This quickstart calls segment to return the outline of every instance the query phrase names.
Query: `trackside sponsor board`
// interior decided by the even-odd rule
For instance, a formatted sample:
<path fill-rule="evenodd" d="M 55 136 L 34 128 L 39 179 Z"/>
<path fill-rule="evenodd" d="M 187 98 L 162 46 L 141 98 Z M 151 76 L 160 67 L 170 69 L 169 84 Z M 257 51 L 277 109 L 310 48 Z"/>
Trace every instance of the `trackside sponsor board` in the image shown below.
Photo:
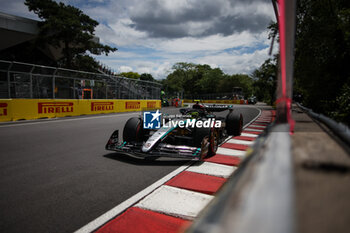
<path fill-rule="evenodd" d="M 139 101 L 126 101 L 125 104 L 125 109 L 129 110 L 130 109 L 135 109 L 133 110 L 137 109 L 140 109 L 141 107 L 141 105 Z"/>
<path fill-rule="evenodd" d="M 47 118 L 57 117 L 74 116 L 94 114 L 140 111 L 143 109 L 155 109 L 161 105 L 160 100 L 132 100 L 114 99 L 98 100 L 66 99 L 0 99 L 0 121 L 11 121 L 23 119 L 26 120 L 42 118 L 49 117 Z"/>
<path fill-rule="evenodd" d="M 158 102 L 154 101 L 148 101 L 147 104 L 147 108 L 150 109 L 155 109 L 157 107 L 156 104 Z"/>
<path fill-rule="evenodd" d="M 42 114 L 57 113 L 72 113 L 74 110 L 74 103 L 72 102 L 39 102 L 38 105 L 38 114 Z"/>
<path fill-rule="evenodd" d="M 114 109 L 114 103 L 112 102 L 91 102 L 91 110 L 92 112 L 109 111 L 113 111 Z"/>
<path fill-rule="evenodd" d="M 164 129 L 165 128 L 177 128 L 175 127 L 184 128 L 192 127 L 199 128 L 220 128 L 222 123 L 222 122 L 213 118 L 211 118 L 204 120 L 199 120 L 195 118 L 194 117 L 193 119 L 191 115 L 170 115 L 163 117 L 162 118 L 162 113 L 160 113 L 158 109 L 157 111 L 147 111 L 143 112 L 143 128 L 146 129 L 157 129 L 161 128 L 162 125 Z"/>
<path fill-rule="evenodd" d="M 7 116 L 8 114 L 8 108 L 7 110 L 8 104 L 6 103 L 0 103 L 0 116 Z"/>

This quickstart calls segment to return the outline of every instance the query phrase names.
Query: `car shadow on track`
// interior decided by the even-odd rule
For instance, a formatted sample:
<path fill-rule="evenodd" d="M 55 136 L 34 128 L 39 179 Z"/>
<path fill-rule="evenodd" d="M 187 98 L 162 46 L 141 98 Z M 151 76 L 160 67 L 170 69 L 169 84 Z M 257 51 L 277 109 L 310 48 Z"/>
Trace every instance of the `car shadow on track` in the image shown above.
<path fill-rule="evenodd" d="M 153 160 L 138 158 L 129 155 L 118 153 L 109 153 L 104 155 L 103 156 L 103 157 L 118 161 L 135 165 L 150 166 L 180 166 L 192 160 L 180 159 L 160 158 Z"/>

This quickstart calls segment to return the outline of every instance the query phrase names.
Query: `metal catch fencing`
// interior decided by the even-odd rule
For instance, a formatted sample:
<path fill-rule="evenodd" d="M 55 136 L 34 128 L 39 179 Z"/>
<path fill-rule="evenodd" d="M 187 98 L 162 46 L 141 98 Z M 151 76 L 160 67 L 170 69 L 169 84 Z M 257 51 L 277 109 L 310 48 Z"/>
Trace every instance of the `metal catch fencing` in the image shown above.
<path fill-rule="evenodd" d="M 73 99 L 160 99 L 161 84 L 156 82 L 137 80 L 102 73 L 96 73 L 73 70 L 17 62 L 13 62 L 0 60 L 0 99 L 9 98 L 28 98 Z"/>

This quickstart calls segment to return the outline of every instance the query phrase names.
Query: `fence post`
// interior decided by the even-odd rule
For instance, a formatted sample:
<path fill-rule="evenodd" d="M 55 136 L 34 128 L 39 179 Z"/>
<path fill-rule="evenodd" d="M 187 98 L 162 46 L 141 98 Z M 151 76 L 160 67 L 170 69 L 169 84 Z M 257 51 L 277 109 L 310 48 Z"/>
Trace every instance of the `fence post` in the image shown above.
<path fill-rule="evenodd" d="M 73 79 L 73 99 L 76 99 L 76 95 L 75 84 L 76 79 Z"/>
<path fill-rule="evenodd" d="M 8 97 L 10 100 L 11 96 L 11 91 L 10 76 L 10 69 L 12 68 L 13 64 L 13 63 L 12 61 L 9 67 L 8 66 L 7 74 L 8 88 Z"/>
<path fill-rule="evenodd" d="M 57 69 L 56 69 L 53 74 L 52 83 L 52 88 L 53 94 L 52 95 L 54 100 L 55 98 L 55 75 L 57 71 Z"/>
<path fill-rule="evenodd" d="M 35 67 L 36 66 L 33 66 L 30 72 L 30 97 L 32 100 L 33 96 L 33 81 L 32 72 L 34 71 Z"/>
<path fill-rule="evenodd" d="M 108 86 L 106 80 L 105 82 L 106 88 L 105 93 L 106 91 L 105 99 L 108 99 L 108 92 L 107 94 L 108 90 Z"/>
<path fill-rule="evenodd" d="M 118 88 L 118 99 L 121 99 L 121 83 L 120 85 L 121 79 L 118 78 L 118 84 L 117 82 Z"/>

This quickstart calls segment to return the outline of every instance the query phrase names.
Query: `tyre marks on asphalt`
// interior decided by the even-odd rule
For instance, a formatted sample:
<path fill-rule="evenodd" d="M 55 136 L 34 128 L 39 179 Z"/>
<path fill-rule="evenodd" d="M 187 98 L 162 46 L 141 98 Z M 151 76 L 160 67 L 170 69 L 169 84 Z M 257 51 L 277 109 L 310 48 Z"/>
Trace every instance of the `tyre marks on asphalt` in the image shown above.
<path fill-rule="evenodd" d="M 219 147 L 215 156 L 208 158 L 203 162 L 198 162 L 189 167 L 169 180 L 121 214 L 108 222 L 97 230 L 98 233 L 115 232 L 146 232 L 183 232 L 189 227 L 191 223 L 204 207 L 214 198 L 215 194 L 232 174 L 243 158 L 248 147 L 252 145 L 254 141 L 275 118 L 275 111 L 262 111 L 261 115 L 242 132 L 241 136 L 232 137 Z"/>

